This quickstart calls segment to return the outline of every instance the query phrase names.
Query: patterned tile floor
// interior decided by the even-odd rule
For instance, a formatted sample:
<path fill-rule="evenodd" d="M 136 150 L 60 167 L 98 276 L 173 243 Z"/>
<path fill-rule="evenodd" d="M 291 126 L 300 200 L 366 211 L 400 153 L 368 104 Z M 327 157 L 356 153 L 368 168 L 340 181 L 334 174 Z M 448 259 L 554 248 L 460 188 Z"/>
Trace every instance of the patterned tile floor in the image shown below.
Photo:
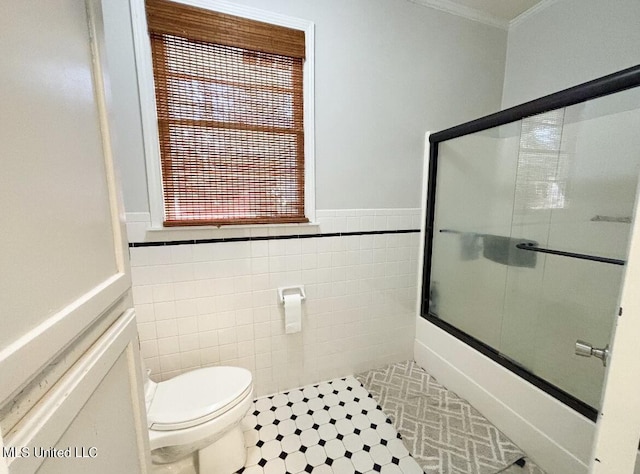
<path fill-rule="evenodd" d="M 246 466 L 238 472 L 245 474 L 286 474 L 307 473 L 320 474 L 391 473 L 422 474 L 422 470 L 408 452 L 394 427 L 368 391 L 352 376 L 257 399 L 254 406 L 242 422 L 248 453 Z"/>

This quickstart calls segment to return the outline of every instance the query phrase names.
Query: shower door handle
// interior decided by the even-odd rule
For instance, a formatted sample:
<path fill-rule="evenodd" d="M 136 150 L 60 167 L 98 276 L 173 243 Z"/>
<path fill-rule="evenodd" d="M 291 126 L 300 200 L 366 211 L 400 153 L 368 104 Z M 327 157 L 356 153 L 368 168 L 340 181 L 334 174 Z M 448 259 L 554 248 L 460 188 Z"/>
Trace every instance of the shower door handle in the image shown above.
<path fill-rule="evenodd" d="M 595 348 L 590 344 L 581 340 L 577 340 L 575 346 L 575 354 L 579 356 L 588 357 L 594 357 L 598 358 L 602 360 L 603 366 L 607 367 L 607 363 L 610 353 L 608 343 L 603 349 Z"/>

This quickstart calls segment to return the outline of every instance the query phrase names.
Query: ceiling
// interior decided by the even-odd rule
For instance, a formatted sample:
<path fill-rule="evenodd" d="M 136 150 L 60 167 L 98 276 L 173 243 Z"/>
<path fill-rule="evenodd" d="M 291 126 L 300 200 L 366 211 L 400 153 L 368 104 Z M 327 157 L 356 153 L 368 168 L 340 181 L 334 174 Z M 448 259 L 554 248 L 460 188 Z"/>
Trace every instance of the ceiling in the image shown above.
<path fill-rule="evenodd" d="M 452 3 L 460 6 L 464 8 L 470 8 L 491 17 L 507 22 L 511 21 L 522 13 L 533 7 L 543 0 L 448 0 Z"/>

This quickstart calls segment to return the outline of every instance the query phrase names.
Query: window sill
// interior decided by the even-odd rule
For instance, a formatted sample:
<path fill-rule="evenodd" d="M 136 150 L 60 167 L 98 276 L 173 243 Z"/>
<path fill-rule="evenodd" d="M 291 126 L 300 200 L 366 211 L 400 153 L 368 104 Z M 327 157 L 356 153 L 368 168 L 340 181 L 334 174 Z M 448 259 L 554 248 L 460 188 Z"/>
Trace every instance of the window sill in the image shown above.
<path fill-rule="evenodd" d="M 287 229 L 287 230 L 312 227 L 317 227 L 321 224 L 316 221 L 315 222 L 276 224 L 244 224 L 240 225 L 202 226 L 179 226 L 157 227 L 149 227 L 147 231 L 152 233 L 159 232 L 192 231 L 196 232 L 205 231 L 213 232 L 225 230 L 243 230 L 248 229 L 252 230 L 265 229 Z"/>
<path fill-rule="evenodd" d="M 311 222 L 303 223 L 271 224 L 251 224 L 219 226 L 182 226 L 170 227 L 154 226 L 150 214 L 146 212 L 134 212 L 126 214 L 128 241 L 132 243 L 181 241 L 215 239 L 280 236 L 310 234 L 318 233 L 320 229 L 320 222 L 312 217 Z"/>
<path fill-rule="evenodd" d="M 129 236 L 130 242 L 162 242 L 218 239 L 241 239 L 249 237 L 266 237 L 311 234 L 319 233 L 319 222 L 315 221 L 307 223 L 278 224 L 245 225 L 211 226 L 154 227 L 147 225 L 143 235 L 138 234 L 137 238 L 131 235 Z"/>

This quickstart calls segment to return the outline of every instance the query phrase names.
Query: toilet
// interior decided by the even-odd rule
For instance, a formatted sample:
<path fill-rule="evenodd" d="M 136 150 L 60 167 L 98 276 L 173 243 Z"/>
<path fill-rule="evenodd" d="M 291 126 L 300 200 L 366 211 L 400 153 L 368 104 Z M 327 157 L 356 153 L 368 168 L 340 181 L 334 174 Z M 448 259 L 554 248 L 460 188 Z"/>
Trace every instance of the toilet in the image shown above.
<path fill-rule="evenodd" d="M 236 367 L 210 367 L 193 370 L 163 382 L 155 383 L 149 378 L 148 371 L 145 377 L 145 395 L 153 473 L 198 472 L 202 474 L 230 474 L 242 468 L 247 460 L 243 434 L 240 423 L 249 410 L 253 400 L 253 387 L 251 371 Z"/>

